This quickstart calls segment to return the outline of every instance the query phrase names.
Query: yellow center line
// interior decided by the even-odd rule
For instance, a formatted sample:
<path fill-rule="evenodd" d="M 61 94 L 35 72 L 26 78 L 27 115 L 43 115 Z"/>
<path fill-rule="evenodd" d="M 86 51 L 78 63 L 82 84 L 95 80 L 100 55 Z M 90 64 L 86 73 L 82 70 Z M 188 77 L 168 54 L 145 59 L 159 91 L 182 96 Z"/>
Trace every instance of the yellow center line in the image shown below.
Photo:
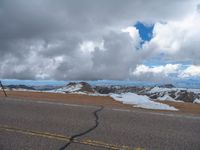
<path fill-rule="evenodd" d="M 9 132 L 13 132 L 22 134 L 27 135 L 33 136 L 46 138 L 51 139 L 57 140 L 60 141 L 64 141 L 69 142 L 71 137 L 69 136 L 47 132 L 36 131 L 32 130 L 18 128 L 12 127 L 5 125 L 0 125 L 0 130 L 6 131 Z M 73 143 L 77 143 L 91 146 L 100 147 L 113 150 L 144 150 L 143 148 L 137 147 L 133 148 L 126 146 L 120 146 L 113 144 L 106 143 L 101 141 L 99 141 L 88 139 L 78 140 L 80 139 L 75 138 L 73 141 Z"/>

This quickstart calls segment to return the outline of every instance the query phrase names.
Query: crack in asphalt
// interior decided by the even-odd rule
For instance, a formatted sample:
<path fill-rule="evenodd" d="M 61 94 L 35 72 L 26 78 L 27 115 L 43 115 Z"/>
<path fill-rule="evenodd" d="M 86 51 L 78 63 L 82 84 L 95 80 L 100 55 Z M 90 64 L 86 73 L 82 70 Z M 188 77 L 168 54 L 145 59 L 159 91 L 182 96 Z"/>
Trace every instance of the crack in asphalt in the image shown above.
<path fill-rule="evenodd" d="M 95 118 L 95 125 L 85 131 L 74 135 L 70 137 L 69 142 L 65 144 L 65 145 L 60 148 L 59 149 L 59 150 L 63 150 L 67 148 L 72 142 L 73 144 L 74 139 L 78 137 L 80 137 L 87 134 L 92 131 L 96 129 L 98 127 L 99 123 L 99 119 L 98 112 L 102 111 L 104 107 L 102 106 L 100 106 L 100 108 L 94 111 L 93 114 Z"/>

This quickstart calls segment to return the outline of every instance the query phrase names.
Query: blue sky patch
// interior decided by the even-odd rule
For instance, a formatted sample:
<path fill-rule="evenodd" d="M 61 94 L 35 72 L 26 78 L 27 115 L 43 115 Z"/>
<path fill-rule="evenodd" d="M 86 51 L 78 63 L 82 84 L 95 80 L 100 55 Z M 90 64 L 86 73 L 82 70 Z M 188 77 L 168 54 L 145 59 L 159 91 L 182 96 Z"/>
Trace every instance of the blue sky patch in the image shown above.
<path fill-rule="evenodd" d="M 138 22 L 134 25 L 139 31 L 140 36 L 143 41 L 150 41 L 152 38 L 152 33 L 154 26 L 155 25 L 147 25 L 141 22 Z"/>

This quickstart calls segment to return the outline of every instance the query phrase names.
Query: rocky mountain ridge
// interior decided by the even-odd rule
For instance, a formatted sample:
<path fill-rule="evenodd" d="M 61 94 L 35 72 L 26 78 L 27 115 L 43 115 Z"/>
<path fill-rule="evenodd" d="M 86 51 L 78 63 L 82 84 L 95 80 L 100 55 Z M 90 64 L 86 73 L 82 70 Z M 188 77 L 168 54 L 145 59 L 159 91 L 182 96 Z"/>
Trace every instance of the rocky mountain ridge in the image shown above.
<path fill-rule="evenodd" d="M 70 82 L 70 83 L 64 86 L 57 87 L 55 86 L 48 87 L 44 86 L 44 90 L 42 87 L 32 87 L 24 85 L 12 85 L 6 86 L 7 91 L 8 90 L 27 90 L 44 91 L 58 93 L 68 93 L 89 94 L 99 94 L 97 95 L 115 93 L 117 94 L 126 93 L 135 93 L 139 95 L 145 95 L 151 98 L 151 99 L 167 101 L 179 101 L 195 103 L 200 103 L 200 89 L 177 88 L 171 84 L 167 84 L 165 85 L 152 87 L 140 86 L 92 86 L 86 82 Z"/>

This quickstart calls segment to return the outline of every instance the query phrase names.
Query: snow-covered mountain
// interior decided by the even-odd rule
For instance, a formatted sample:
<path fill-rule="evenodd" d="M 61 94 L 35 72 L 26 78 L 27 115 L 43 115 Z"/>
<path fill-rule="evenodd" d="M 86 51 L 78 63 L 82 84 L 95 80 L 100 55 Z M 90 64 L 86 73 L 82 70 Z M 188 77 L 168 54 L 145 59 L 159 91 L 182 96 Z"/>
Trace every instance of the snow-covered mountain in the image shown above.
<path fill-rule="evenodd" d="M 122 93 L 129 93 L 127 92 L 135 93 L 141 95 L 145 95 L 151 98 L 152 99 L 167 101 L 180 101 L 185 102 L 198 103 L 200 100 L 200 89 L 194 89 L 180 88 L 176 88 L 172 85 L 161 85 L 163 86 L 147 87 L 136 87 L 138 86 L 133 87 L 115 86 L 109 86 L 103 87 L 99 86 L 95 87 L 95 90 L 100 93 L 102 94 L 115 93 L 119 94 Z"/>
<path fill-rule="evenodd" d="M 151 98 L 154 99 L 164 100 L 173 101 L 177 101 L 192 102 L 197 103 L 200 98 L 200 89 L 194 89 L 178 88 L 169 88 L 155 87 L 151 89 L 146 91 L 145 91 L 144 95 L 145 94 Z"/>

